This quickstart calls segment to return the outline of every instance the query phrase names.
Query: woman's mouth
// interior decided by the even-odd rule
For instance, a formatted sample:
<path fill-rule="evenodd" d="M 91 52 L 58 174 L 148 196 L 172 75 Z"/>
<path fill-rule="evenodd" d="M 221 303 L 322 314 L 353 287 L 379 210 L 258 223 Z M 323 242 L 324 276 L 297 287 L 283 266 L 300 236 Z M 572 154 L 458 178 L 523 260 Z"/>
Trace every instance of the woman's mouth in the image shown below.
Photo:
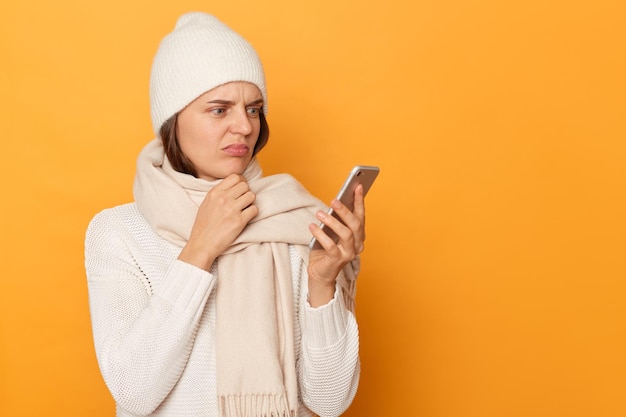
<path fill-rule="evenodd" d="M 231 144 L 222 149 L 225 153 L 231 156 L 239 157 L 247 155 L 249 151 L 249 147 L 247 145 L 243 144 Z"/>

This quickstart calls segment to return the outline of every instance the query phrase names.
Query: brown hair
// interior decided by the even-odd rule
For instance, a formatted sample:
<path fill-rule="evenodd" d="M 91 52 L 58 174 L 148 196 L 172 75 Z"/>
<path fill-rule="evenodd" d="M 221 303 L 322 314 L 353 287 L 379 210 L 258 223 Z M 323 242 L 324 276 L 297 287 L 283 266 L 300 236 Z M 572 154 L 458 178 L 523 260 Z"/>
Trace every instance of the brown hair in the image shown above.
<path fill-rule="evenodd" d="M 182 151 L 179 144 L 177 133 L 177 122 L 178 112 L 164 122 L 159 131 L 164 148 L 165 154 L 173 167 L 176 171 L 197 177 L 197 172 L 193 164 Z M 266 119 L 262 111 L 260 114 L 260 127 L 259 136 L 252 154 L 255 155 L 267 144 L 269 137 L 269 127 Z"/>

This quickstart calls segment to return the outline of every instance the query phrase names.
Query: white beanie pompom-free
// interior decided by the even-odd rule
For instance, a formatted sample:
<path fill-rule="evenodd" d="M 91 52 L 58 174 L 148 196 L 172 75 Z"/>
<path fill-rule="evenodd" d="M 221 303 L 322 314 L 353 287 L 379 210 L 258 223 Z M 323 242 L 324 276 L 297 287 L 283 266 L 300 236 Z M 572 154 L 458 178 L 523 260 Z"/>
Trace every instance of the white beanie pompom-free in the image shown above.
<path fill-rule="evenodd" d="M 183 109 L 199 96 L 216 87 L 233 81 L 244 81 L 257 85 L 264 99 L 264 113 L 267 113 L 267 97 L 263 67 L 255 50 L 245 39 L 214 16 L 200 12 L 191 12 L 183 15 L 179 18 L 173 31 L 163 38 L 153 61 L 150 80 L 150 96 L 151 116 L 154 132 L 158 136 L 162 124 L 172 116 Z"/>

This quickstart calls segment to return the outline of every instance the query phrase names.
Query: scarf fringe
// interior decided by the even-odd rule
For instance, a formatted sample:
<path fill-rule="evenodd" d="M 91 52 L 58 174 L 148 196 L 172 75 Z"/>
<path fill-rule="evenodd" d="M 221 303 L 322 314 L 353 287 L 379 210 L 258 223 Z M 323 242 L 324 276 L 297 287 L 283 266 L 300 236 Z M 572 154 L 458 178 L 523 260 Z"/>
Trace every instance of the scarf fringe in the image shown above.
<path fill-rule="evenodd" d="M 219 395 L 220 416 L 225 417 L 297 417 L 297 409 L 290 409 L 289 402 L 284 394 L 251 394 L 247 395 L 241 394 Z"/>

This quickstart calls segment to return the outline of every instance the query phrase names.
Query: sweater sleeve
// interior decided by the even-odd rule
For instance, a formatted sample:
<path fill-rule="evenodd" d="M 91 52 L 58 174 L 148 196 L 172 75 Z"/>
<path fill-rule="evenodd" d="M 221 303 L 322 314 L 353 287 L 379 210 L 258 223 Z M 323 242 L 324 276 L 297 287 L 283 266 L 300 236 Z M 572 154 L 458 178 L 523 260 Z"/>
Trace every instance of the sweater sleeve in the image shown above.
<path fill-rule="evenodd" d="M 298 364 L 300 393 L 303 403 L 312 411 L 321 417 L 332 417 L 341 415 L 350 405 L 356 393 L 360 375 L 359 342 L 358 326 L 354 314 L 346 307 L 338 284 L 333 299 L 326 305 L 314 309 L 308 302 L 308 278 L 306 267 L 302 264 L 300 272 L 301 276 L 300 306 L 301 348 Z"/>
<path fill-rule="evenodd" d="M 190 354 L 200 317 L 214 284 L 214 277 L 206 271 L 174 259 L 155 290 L 151 280 L 133 254 L 132 236 L 126 236 L 126 231 L 117 217 L 105 211 L 94 218 L 87 231 L 85 246 L 85 257 L 93 335 L 98 363 L 106 384 L 119 407 L 136 415 L 147 415 L 154 411 L 169 393 L 180 378 Z"/>

